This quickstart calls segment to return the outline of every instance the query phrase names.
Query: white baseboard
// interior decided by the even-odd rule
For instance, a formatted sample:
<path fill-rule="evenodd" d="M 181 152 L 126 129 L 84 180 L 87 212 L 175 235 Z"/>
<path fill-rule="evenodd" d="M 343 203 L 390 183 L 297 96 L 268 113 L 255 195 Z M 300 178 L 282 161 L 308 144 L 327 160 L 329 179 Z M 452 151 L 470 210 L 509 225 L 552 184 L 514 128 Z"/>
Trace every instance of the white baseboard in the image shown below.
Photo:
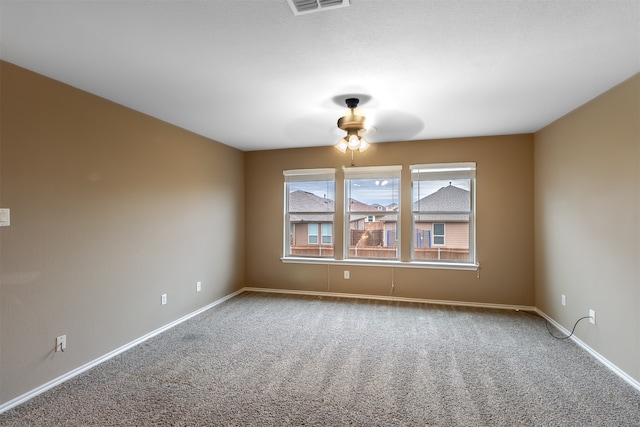
<path fill-rule="evenodd" d="M 16 406 L 21 404 L 50 389 L 90 369 L 106 361 L 127 350 L 132 348 L 157 335 L 209 309 L 243 292 L 243 288 L 220 299 L 155 330 L 112 351 L 44 384 L 1 405 L 0 406 L 0 414 Z"/>
<path fill-rule="evenodd" d="M 468 307 L 489 308 L 511 310 L 536 311 L 536 308 L 531 306 L 509 305 L 486 303 L 466 302 L 443 300 L 426 299 L 402 297 L 361 294 L 355 294 L 331 292 L 317 291 L 291 290 L 267 288 L 244 287 L 240 290 L 250 292 L 280 293 L 289 294 L 304 295 L 362 299 L 368 299 L 390 301 L 408 302 Z"/>
<path fill-rule="evenodd" d="M 573 341 L 614 373 L 640 392 L 640 382 L 636 380 L 603 356 L 574 335 L 569 338 Z M 568 336 L 572 333 L 562 326 L 542 311 L 536 308 L 536 313 L 545 318 L 550 323 L 565 335 Z"/>

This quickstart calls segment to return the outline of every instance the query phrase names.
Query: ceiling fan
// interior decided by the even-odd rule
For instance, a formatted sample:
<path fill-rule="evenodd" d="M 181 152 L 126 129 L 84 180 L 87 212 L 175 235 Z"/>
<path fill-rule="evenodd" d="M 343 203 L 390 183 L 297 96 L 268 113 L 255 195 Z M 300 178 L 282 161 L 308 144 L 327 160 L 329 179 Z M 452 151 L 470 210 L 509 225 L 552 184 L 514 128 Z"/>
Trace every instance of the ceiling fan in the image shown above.
<path fill-rule="evenodd" d="M 422 119 L 412 114 L 402 111 L 376 108 L 375 112 L 367 110 L 366 115 L 359 106 L 370 102 L 373 97 L 363 94 L 349 94 L 332 97 L 332 101 L 339 105 L 346 105 L 347 111 L 344 116 L 339 118 L 337 122 L 337 129 L 347 133 L 333 146 L 343 153 L 358 151 L 362 152 L 368 149 L 371 143 L 370 138 L 374 138 L 375 142 L 408 140 L 421 131 L 424 125 Z M 367 139 L 363 138 L 366 134 Z"/>
<path fill-rule="evenodd" d="M 366 117 L 360 114 L 356 110 L 360 101 L 358 98 L 347 98 L 345 101 L 348 111 L 346 115 L 337 120 L 337 127 L 347 132 L 346 137 L 341 138 L 335 146 L 341 153 L 346 153 L 347 149 L 354 151 L 357 150 L 363 152 L 369 148 L 370 144 L 364 139 L 363 134 L 368 131 L 366 123 Z"/>

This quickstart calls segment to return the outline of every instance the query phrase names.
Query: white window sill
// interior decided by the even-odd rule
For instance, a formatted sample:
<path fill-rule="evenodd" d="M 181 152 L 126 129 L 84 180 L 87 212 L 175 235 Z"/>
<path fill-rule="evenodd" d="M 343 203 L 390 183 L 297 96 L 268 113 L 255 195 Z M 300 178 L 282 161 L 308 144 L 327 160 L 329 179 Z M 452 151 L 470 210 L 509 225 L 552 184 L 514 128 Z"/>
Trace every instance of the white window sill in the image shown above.
<path fill-rule="evenodd" d="M 312 264 L 331 265 L 371 266 L 401 268 L 416 268 L 439 269 L 468 270 L 474 271 L 479 269 L 479 264 L 475 263 L 437 262 L 416 262 L 418 261 L 406 262 L 391 260 L 353 259 L 339 260 L 328 258 L 295 257 L 284 257 L 280 259 L 284 263 Z"/>

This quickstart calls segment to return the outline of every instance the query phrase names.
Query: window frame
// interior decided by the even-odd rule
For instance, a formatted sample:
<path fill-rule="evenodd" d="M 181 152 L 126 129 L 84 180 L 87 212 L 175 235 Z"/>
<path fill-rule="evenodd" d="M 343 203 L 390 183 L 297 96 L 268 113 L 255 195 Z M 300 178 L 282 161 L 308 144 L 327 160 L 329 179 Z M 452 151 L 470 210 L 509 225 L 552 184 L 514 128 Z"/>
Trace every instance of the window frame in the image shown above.
<path fill-rule="evenodd" d="M 401 258 L 401 219 L 402 179 L 401 175 L 402 169 L 402 165 L 355 167 L 343 168 L 344 176 L 343 180 L 344 192 L 343 225 L 343 257 L 344 261 L 359 262 L 377 261 L 384 262 L 400 262 Z M 383 180 L 386 179 L 397 179 L 397 199 L 392 204 L 397 204 L 397 209 L 385 215 L 395 215 L 396 219 L 395 224 L 395 257 L 376 257 L 350 256 L 351 228 L 351 215 L 355 214 L 363 217 L 362 221 L 369 222 L 369 218 L 373 216 L 374 222 L 380 215 L 381 210 L 371 204 L 371 210 L 363 211 L 353 211 L 349 210 L 351 194 L 349 185 L 351 180 L 364 179 L 372 179 Z"/>
<path fill-rule="evenodd" d="M 469 224 L 473 226 L 473 232 L 470 236 L 469 250 L 473 252 L 468 261 L 438 260 L 414 260 L 414 248 L 417 240 L 412 202 L 413 198 L 413 169 L 419 166 L 433 167 L 440 164 L 368 167 L 372 170 L 379 169 L 397 168 L 399 176 L 398 185 L 399 191 L 397 205 L 389 206 L 397 216 L 396 229 L 396 258 L 378 258 L 348 257 L 350 240 L 347 205 L 349 194 L 347 190 L 347 180 L 349 174 L 336 176 L 337 168 L 307 169 L 287 170 L 283 171 L 285 181 L 284 185 L 283 244 L 281 263 L 354 266 L 375 266 L 396 268 L 462 270 L 471 270 L 478 271 L 480 266 L 476 246 L 476 196 L 475 163 L 470 163 L 473 167 L 473 179 L 470 185 L 471 189 L 472 216 Z M 324 248 L 330 247 L 326 243 L 322 245 L 322 230 L 319 231 L 319 252 L 314 255 L 295 255 L 288 251 L 302 235 L 296 235 L 295 226 L 299 223 L 290 221 L 288 210 L 288 182 L 311 180 L 322 180 L 318 177 L 324 172 L 331 182 L 332 188 L 326 192 L 328 198 L 333 197 L 332 216 L 332 221 L 325 222 L 331 226 L 331 245 L 332 251 L 327 257 L 323 253 Z M 369 215 L 380 216 L 382 207 L 373 204 L 371 208 L 378 207 L 375 211 L 368 212 Z M 461 163 L 446 163 L 441 165 L 450 166 Z M 342 166 L 341 170 L 349 172 L 349 168 Z M 411 168 L 406 175 L 402 170 Z M 353 169 L 364 170 L 366 166 Z M 317 211 L 308 214 L 319 215 Z M 401 230 L 401 221 L 405 226 Z M 410 230 L 406 230 L 408 221 Z M 306 223 L 319 221 L 310 220 Z M 338 193 L 344 189 L 344 194 Z M 342 223 L 342 229 L 337 225 Z"/>
<path fill-rule="evenodd" d="M 439 163 L 410 165 L 411 175 L 411 239 L 411 263 L 431 265 L 444 265 L 448 264 L 477 267 L 478 266 L 476 242 L 476 174 L 477 166 L 475 162 L 454 162 L 450 163 Z M 418 230 L 416 216 L 435 213 L 469 215 L 468 246 L 469 254 L 467 260 L 438 260 L 416 259 L 416 242 Z M 419 195 L 414 201 L 414 187 L 416 182 L 450 180 L 469 179 L 469 211 L 438 211 L 416 210 L 413 203 L 424 198 Z M 432 246 L 440 248 L 446 246 L 446 221 L 437 221 L 444 224 L 443 244 L 435 244 L 435 220 L 432 224 Z"/>
<path fill-rule="evenodd" d="M 335 239 L 331 235 L 331 242 L 327 244 L 322 242 L 323 237 L 322 234 L 323 224 L 330 224 L 332 234 L 335 229 L 336 215 L 335 208 L 336 180 L 335 178 L 336 172 L 335 168 L 319 168 L 317 169 L 306 169 L 284 170 L 284 209 L 283 242 L 282 259 L 294 259 L 298 258 L 323 260 L 324 261 L 333 259 L 335 255 L 329 256 L 322 256 L 322 246 L 331 246 L 331 253 L 335 254 Z M 290 194 L 289 189 L 291 183 L 302 182 L 312 182 L 315 181 L 327 181 L 331 183 L 334 201 L 329 198 L 333 203 L 333 209 L 325 211 L 300 211 L 290 212 Z M 310 216 L 326 215 L 331 217 L 331 222 L 326 222 L 312 221 L 307 222 L 307 245 L 320 247 L 318 255 L 292 254 L 292 241 L 295 237 L 294 235 L 296 223 L 291 221 L 291 215 L 296 215 L 301 217 Z M 316 234 L 314 234 L 317 240 L 314 244 L 310 242 L 309 226 L 313 224 L 316 226 Z"/>

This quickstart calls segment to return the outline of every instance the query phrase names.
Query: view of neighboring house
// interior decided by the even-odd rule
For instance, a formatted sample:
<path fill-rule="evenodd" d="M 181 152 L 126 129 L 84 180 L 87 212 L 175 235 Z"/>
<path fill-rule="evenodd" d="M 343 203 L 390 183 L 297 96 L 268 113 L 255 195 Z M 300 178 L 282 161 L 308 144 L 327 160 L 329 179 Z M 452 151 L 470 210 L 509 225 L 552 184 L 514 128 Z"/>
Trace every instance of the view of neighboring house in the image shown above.
<path fill-rule="evenodd" d="M 328 198 L 318 196 L 310 192 L 299 190 L 289 193 L 288 201 L 289 221 L 289 242 L 291 255 L 324 256 L 333 257 L 333 226 L 335 207 L 334 201 Z"/>
<path fill-rule="evenodd" d="M 470 212 L 470 191 L 449 184 L 413 203 L 414 239 L 414 259 L 466 259 L 469 254 L 469 214 L 461 212 Z M 289 203 L 290 249 L 292 255 L 322 256 L 333 257 L 333 227 L 335 204 L 333 200 L 300 190 L 289 193 Z M 397 248 L 397 220 L 398 204 L 386 206 L 375 204 L 369 205 L 354 199 L 348 199 L 348 207 L 351 233 L 350 240 L 350 248 L 378 247 L 383 248 Z"/>
<path fill-rule="evenodd" d="M 468 248 L 469 242 L 469 215 L 455 212 L 470 212 L 470 191 L 452 185 L 448 185 L 414 203 L 413 212 L 420 212 L 415 215 L 415 229 L 417 236 L 415 246 L 419 248 L 425 247 L 462 248 Z"/>
<path fill-rule="evenodd" d="M 369 252 L 369 257 L 390 258 L 395 257 L 397 245 L 397 218 L 398 206 L 395 202 L 385 207 L 377 203 L 370 205 L 361 202 L 350 198 L 348 202 L 350 236 L 350 248 L 363 248 L 368 247 L 389 248 L 393 248 L 393 251 L 385 251 Z M 349 256 L 357 256 L 357 252 L 355 251 Z"/>

